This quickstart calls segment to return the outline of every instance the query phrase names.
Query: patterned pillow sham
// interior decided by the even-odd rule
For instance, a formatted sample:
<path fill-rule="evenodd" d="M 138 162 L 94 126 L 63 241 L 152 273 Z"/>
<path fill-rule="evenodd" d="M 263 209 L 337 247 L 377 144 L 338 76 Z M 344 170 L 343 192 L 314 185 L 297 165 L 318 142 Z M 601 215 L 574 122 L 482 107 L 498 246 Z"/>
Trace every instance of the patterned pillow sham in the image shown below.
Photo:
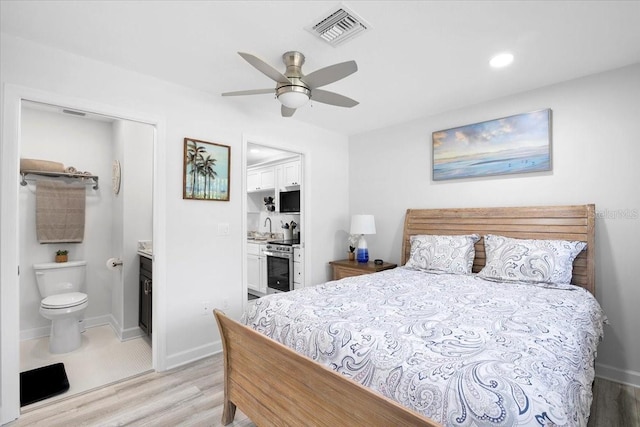
<path fill-rule="evenodd" d="M 586 246 L 586 242 L 574 241 L 552 240 L 518 239 L 494 235 L 485 235 L 484 240 L 486 259 L 485 267 L 478 273 L 478 277 L 496 281 L 520 282 L 553 285 L 567 285 L 571 283 L 573 261 Z"/>
<path fill-rule="evenodd" d="M 409 260 L 406 262 L 405 267 L 437 273 L 462 274 L 471 274 L 475 253 L 474 244 L 481 238 L 476 233 L 472 235 L 415 235 L 410 237 L 411 248 Z"/>

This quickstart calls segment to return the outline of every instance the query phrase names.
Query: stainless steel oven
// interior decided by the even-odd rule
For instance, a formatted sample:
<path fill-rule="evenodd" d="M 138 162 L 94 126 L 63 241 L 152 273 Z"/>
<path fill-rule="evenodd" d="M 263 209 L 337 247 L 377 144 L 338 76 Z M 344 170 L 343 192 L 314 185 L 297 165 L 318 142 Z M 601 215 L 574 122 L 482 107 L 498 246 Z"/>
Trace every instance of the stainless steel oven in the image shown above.
<path fill-rule="evenodd" d="M 293 289 L 293 247 L 289 245 L 272 242 L 268 242 L 263 253 L 266 257 L 267 273 L 267 293 L 287 292 Z"/>

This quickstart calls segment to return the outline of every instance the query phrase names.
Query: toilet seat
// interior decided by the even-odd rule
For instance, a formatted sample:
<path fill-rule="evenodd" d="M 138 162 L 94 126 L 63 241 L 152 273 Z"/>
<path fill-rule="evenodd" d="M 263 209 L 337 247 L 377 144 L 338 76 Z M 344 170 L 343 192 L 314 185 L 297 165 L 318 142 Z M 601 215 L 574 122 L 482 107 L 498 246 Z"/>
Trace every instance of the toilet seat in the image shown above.
<path fill-rule="evenodd" d="M 41 308 L 46 309 L 63 309 L 75 307 L 86 303 L 88 299 L 87 294 L 79 292 L 69 292 L 71 293 L 66 293 L 54 295 L 44 298 L 41 303 Z"/>

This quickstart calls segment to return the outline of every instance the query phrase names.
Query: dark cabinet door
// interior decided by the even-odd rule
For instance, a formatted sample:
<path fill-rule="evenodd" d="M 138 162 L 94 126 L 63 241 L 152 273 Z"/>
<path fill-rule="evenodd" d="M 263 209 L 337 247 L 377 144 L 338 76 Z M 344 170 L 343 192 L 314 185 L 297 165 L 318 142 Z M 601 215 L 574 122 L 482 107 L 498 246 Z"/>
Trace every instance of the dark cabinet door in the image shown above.
<path fill-rule="evenodd" d="M 139 292 L 139 326 L 146 334 L 150 336 L 152 332 L 152 265 L 151 260 L 140 256 Z"/>

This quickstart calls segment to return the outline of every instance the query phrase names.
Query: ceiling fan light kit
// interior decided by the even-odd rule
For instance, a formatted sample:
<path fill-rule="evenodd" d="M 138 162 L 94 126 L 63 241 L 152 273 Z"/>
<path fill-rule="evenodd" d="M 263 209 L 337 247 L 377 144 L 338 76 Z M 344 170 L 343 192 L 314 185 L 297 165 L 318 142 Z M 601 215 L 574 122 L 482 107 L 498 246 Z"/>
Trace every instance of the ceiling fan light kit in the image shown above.
<path fill-rule="evenodd" d="M 311 91 L 305 87 L 301 86 L 286 85 L 288 86 L 282 86 L 277 89 L 276 92 L 277 99 L 286 107 L 296 109 L 301 107 L 305 105 L 308 101 L 310 97 Z"/>
<path fill-rule="evenodd" d="M 301 68 L 305 60 L 304 54 L 296 51 L 290 51 L 283 54 L 282 59 L 287 68 L 283 74 L 269 64 L 253 55 L 242 52 L 238 52 L 240 56 L 265 75 L 276 82 L 276 89 L 257 89 L 223 93 L 222 96 L 237 96 L 275 93 L 276 97 L 282 105 L 281 112 L 282 117 L 291 117 L 297 109 L 305 105 L 310 99 L 322 103 L 349 108 L 359 104 L 358 102 L 345 96 L 318 88 L 340 80 L 356 72 L 358 67 L 355 61 L 348 61 L 330 66 L 317 70 L 306 76 L 302 73 Z"/>

